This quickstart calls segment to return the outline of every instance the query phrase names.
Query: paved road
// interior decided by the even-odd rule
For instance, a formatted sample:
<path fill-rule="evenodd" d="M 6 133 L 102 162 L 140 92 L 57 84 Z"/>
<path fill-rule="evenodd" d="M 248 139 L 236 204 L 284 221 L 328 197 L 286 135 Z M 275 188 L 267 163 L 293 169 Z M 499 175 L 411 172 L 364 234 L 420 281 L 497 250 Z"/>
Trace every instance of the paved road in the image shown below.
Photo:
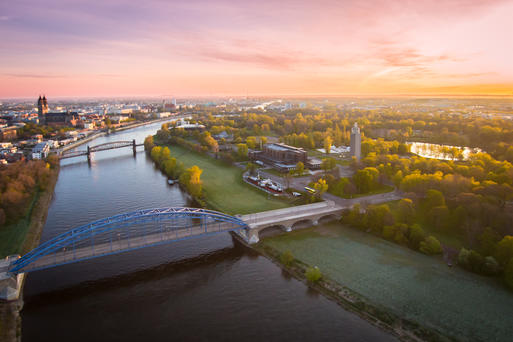
<path fill-rule="evenodd" d="M 327 193 L 323 194 L 323 199 L 333 201 L 338 205 L 345 208 L 352 207 L 353 205 L 358 203 L 375 204 L 397 200 L 398 200 L 404 197 L 397 191 L 374 195 L 366 196 L 350 199 L 346 199 Z"/>

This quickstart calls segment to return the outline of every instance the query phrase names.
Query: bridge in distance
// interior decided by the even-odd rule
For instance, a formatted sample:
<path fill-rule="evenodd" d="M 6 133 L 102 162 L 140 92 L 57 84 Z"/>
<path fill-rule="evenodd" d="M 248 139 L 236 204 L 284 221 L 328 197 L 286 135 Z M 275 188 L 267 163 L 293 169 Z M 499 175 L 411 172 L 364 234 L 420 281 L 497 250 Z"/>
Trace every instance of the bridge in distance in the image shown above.
<path fill-rule="evenodd" d="M 137 151 L 136 150 L 137 146 L 143 146 L 143 144 L 137 144 L 135 138 L 131 141 L 115 141 L 93 146 L 88 145 L 86 150 L 66 151 L 59 153 L 59 159 L 64 159 L 77 157 L 82 156 L 87 156 L 88 161 L 90 161 L 91 155 L 92 153 L 109 150 L 123 148 L 128 147 L 132 147 L 133 153 L 135 155 Z"/>

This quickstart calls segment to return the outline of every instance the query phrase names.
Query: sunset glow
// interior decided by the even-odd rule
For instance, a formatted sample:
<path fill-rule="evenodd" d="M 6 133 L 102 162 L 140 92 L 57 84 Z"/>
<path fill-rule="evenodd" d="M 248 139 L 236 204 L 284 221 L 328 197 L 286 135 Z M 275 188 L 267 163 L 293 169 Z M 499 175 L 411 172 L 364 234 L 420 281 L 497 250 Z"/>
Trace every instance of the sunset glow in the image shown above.
<path fill-rule="evenodd" d="M 52 96 L 82 96 L 161 95 L 186 96 L 253 95 L 392 95 L 396 94 L 491 95 L 513 95 L 513 1 L 458 0 L 438 1 L 390 1 L 382 0 L 360 1 L 305 1 L 299 0 L 267 1 L 222 1 L 194 0 L 190 1 L 58 0 L 38 1 L 23 0 L 0 2 L 0 97 L 30 97 L 42 93 Z"/>

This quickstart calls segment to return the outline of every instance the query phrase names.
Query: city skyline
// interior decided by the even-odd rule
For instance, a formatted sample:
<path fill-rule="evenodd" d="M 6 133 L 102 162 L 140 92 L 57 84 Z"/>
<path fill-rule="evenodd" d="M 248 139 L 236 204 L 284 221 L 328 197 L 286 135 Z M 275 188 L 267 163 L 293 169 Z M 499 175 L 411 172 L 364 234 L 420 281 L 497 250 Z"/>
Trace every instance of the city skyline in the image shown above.
<path fill-rule="evenodd" d="M 493 1 L 461 0 L 447 1 L 441 6 L 432 1 L 396 2 L 375 0 L 363 3 L 356 1 L 335 2 L 283 1 L 278 5 L 268 0 L 256 3 L 227 1 L 164 2 L 155 0 L 137 4 L 126 1 L 75 1 L 71 2 L 58 0 L 41 3 L 30 1 L 0 4 L 0 28 L 3 38 L 0 57 L 0 97 L 32 97 L 41 93 L 51 97 L 102 96 L 157 96 L 168 93 L 176 97 L 193 96 L 267 96 L 278 95 L 301 96 L 323 95 L 338 96 L 443 95 L 513 95 L 513 50 L 506 45 L 513 33 L 513 24 L 508 16 L 513 10 L 513 1 Z"/>

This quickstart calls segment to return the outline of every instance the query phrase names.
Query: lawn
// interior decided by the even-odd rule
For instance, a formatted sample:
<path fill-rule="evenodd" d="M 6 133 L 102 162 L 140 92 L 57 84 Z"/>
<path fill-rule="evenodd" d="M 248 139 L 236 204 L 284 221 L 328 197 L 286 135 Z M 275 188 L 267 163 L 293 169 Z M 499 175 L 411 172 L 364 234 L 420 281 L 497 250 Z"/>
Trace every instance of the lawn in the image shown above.
<path fill-rule="evenodd" d="M 334 280 L 360 294 L 376 305 L 382 306 L 401 316 L 435 328 L 445 334 L 463 341 L 511 341 L 513 330 L 511 319 L 513 315 L 513 293 L 509 291 L 498 280 L 473 274 L 456 267 L 449 268 L 440 257 L 427 256 L 356 229 L 345 227 L 338 223 L 334 223 L 263 239 L 262 243 L 280 251 L 290 250 L 296 258 L 310 265 L 317 265 L 322 272 Z"/>
<path fill-rule="evenodd" d="M 0 228 L 0 258 L 10 255 L 15 254 L 20 254 L 21 250 L 29 229 L 30 223 L 30 215 L 38 196 L 34 196 L 33 200 L 32 200 L 25 216 L 14 223 L 8 224 Z"/>
<path fill-rule="evenodd" d="M 245 214 L 282 208 L 291 206 L 288 200 L 281 199 L 270 197 L 264 192 L 257 189 L 245 183 L 242 179 L 243 170 L 214 159 L 208 156 L 196 153 L 179 146 L 169 146 L 172 156 L 184 163 L 187 168 L 196 165 L 203 170 L 201 177 L 203 184 L 203 189 L 208 205 L 214 209 L 231 214 Z"/>

